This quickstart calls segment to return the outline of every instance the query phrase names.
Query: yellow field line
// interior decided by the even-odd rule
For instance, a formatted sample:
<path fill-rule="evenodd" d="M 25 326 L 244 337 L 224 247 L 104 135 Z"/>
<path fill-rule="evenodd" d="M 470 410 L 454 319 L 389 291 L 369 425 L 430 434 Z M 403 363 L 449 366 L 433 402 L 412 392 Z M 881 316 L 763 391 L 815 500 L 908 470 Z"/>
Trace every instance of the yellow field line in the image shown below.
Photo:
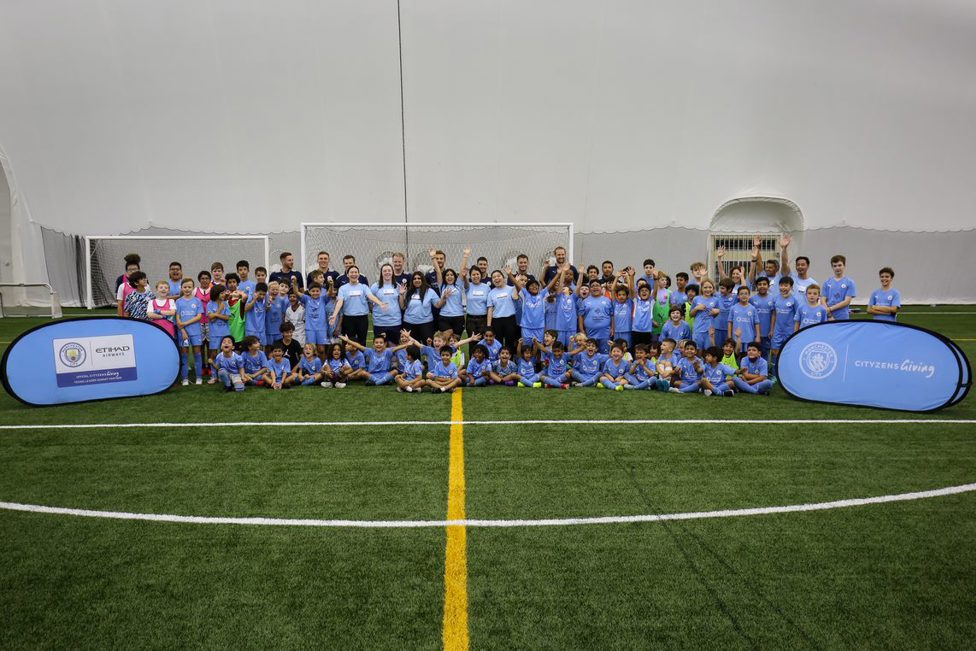
<path fill-rule="evenodd" d="M 447 526 L 443 631 L 443 642 L 445 651 L 466 651 L 469 647 L 467 573 L 466 527 L 462 525 Z M 453 394 L 450 439 L 449 484 L 447 520 L 465 520 L 465 489 L 462 391 L 458 388 Z"/>

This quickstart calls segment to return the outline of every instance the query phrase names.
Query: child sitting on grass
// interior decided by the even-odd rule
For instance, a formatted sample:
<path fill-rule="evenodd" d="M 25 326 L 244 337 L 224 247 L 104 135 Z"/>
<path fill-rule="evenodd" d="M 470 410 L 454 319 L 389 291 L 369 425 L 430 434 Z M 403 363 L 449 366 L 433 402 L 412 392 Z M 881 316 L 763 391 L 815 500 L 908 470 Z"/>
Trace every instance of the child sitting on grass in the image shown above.
<path fill-rule="evenodd" d="M 488 359 L 488 352 L 487 348 L 481 345 L 477 345 L 472 350 L 472 358 L 463 374 L 462 372 L 464 385 L 469 387 L 480 386 L 487 384 L 492 363 Z"/>
<path fill-rule="evenodd" d="M 308 343 L 303 346 L 303 354 L 297 368 L 297 379 L 301 386 L 310 386 L 321 382 L 324 376 L 322 372 L 323 364 L 321 360 L 316 354 L 316 345 Z"/>
<path fill-rule="evenodd" d="M 217 377 L 223 384 L 226 391 L 244 391 L 244 362 L 241 356 L 234 351 L 235 346 L 233 338 L 229 335 L 222 338 L 220 344 L 220 352 L 214 359 L 213 366 L 217 373 Z"/>
<path fill-rule="evenodd" d="M 711 347 L 705 350 L 704 372 L 700 382 L 703 394 L 709 396 L 713 395 L 730 397 L 734 396 L 734 382 L 732 378 L 735 374 L 736 370 L 720 362 L 722 351 L 717 347 Z M 725 342 L 730 343 L 731 339 Z"/>
<path fill-rule="evenodd" d="M 615 344 L 610 348 L 610 355 L 604 365 L 602 375 L 598 386 L 612 390 L 623 391 L 625 386 L 628 382 L 626 376 L 627 371 L 629 368 L 628 362 L 624 359 L 624 351 L 621 345 Z"/>
<path fill-rule="evenodd" d="M 689 393 L 698 392 L 701 387 L 701 381 L 704 371 L 702 360 L 697 355 L 697 346 L 694 342 L 690 341 L 685 344 L 683 356 L 672 368 L 678 379 L 674 381 L 670 391 L 674 393 Z"/>
<path fill-rule="evenodd" d="M 737 389 L 747 393 L 768 395 L 772 387 L 772 383 L 768 378 L 768 364 L 761 354 L 761 344 L 749 343 L 747 350 L 747 356 L 742 359 L 741 367 L 737 370 L 734 379 L 734 384 Z"/>
<path fill-rule="evenodd" d="M 459 386 L 461 382 L 458 376 L 458 371 L 457 367 L 451 360 L 452 351 L 447 347 L 443 347 L 440 352 L 440 360 L 433 365 L 427 375 L 427 380 L 426 384 L 435 392 L 453 392 L 455 388 Z"/>
<path fill-rule="evenodd" d="M 268 377 L 270 389 L 278 390 L 288 387 L 295 381 L 296 377 L 292 370 L 290 361 L 284 354 L 284 347 L 279 344 L 272 347 L 272 357 L 268 361 Z"/>
<path fill-rule="evenodd" d="M 423 366 L 420 360 L 421 354 L 418 346 L 410 344 L 404 349 L 405 360 L 401 365 L 399 374 L 395 376 L 394 380 L 397 386 L 397 392 L 414 392 L 421 393 L 423 387 L 426 383 L 423 377 Z"/>
<path fill-rule="evenodd" d="M 544 366 L 541 376 L 541 381 L 545 387 L 568 389 L 572 374 L 569 364 L 569 357 L 562 342 L 554 339 L 550 350 L 542 350 Z"/>
<path fill-rule="evenodd" d="M 656 374 L 655 361 L 648 358 L 648 347 L 643 344 L 638 344 L 634 349 L 635 360 L 630 367 L 629 373 L 625 376 L 627 380 L 628 384 L 625 385 L 625 389 L 655 389 L 657 377 Z"/>
<path fill-rule="evenodd" d="M 378 333 L 374 337 L 373 348 L 369 349 L 344 335 L 339 337 L 347 346 L 360 352 L 364 356 L 365 364 L 364 368 L 354 369 L 348 376 L 350 380 L 364 380 L 366 385 L 380 386 L 393 381 L 392 367 L 394 354 L 401 349 L 406 348 L 409 344 L 404 344 L 391 348 L 387 348 L 385 335 Z"/>
<path fill-rule="evenodd" d="M 326 359 L 323 365 L 323 380 L 320 385 L 325 388 L 333 388 L 341 389 L 346 387 L 346 380 L 348 376 L 352 371 L 352 368 L 345 356 L 342 345 L 338 343 L 333 343 L 325 346 L 326 350 Z"/>
<path fill-rule="evenodd" d="M 243 339 L 242 343 L 246 351 L 242 356 L 244 364 L 244 371 L 242 374 L 242 378 L 245 384 L 250 384 L 262 386 L 269 375 L 267 356 L 262 349 L 261 341 L 255 336 L 248 336 Z"/>
<path fill-rule="evenodd" d="M 512 359 L 512 352 L 510 348 L 506 346 L 499 350 L 499 359 L 493 363 L 489 374 L 490 384 L 503 384 L 506 386 L 515 386 L 518 381 L 518 369 L 517 365 Z"/>
<path fill-rule="evenodd" d="M 533 349 L 530 347 L 524 347 L 521 352 L 521 356 L 518 363 L 518 382 L 517 387 L 541 388 L 542 386 L 536 367 L 536 361 Z"/>

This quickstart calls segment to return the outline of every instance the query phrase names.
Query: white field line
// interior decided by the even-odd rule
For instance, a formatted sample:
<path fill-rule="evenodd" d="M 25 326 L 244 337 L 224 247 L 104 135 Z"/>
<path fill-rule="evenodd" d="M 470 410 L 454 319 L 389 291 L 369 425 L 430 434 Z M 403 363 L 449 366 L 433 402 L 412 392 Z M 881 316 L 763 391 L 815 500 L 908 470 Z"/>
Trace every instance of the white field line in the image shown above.
<path fill-rule="evenodd" d="M 782 424 L 786 425 L 837 424 L 976 424 L 976 419 L 739 419 L 529 419 L 519 420 L 466 420 L 462 421 L 442 420 L 420 421 L 412 420 L 390 421 L 243 421 L 221 422 L 182 422 L 53 424 L 0 425 L 0 430 L 91 429 L 189 428 L 240 427 L 248 426 L 321 427 L 431 426 L 446 426 L 459 424 L 467 426 L 577 424 L 592 425 L 618 425 L 735 424 Z"/>
<path fill-rule="evenodd" d="M 12 511 L 118 520 L 128 520 L 190 524 L 346 528 L 437 528 L 455 526 L 496 528 L 622 524 L 740 517 L 829 510 L 888 503 L 921 500 L 960 494 L 976 491 L 976 482 L 932 490 L 816 503 L 709 511 L 640 515 L 539 519 L 503 519 L 423 520 L 348 520 L 194 516 L 90 510 L 4 502 L 0 502 L 0 509 Z"/>

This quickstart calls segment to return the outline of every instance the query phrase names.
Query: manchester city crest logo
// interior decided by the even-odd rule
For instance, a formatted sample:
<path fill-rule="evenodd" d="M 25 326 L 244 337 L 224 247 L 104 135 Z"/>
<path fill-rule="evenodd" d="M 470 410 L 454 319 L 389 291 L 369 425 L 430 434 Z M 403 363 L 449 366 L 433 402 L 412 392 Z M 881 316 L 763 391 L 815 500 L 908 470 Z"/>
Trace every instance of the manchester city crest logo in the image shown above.
<path fill-rule="evenodd" d="M 84 347 L 80 344 L 74 342 L 70 342 L 61 347 L 59 354 L 59 358 L 64 365 L 72 368 L 77 367 L 84 363 L 87 355 Z"/>
<path fill-rule="evenodd" d="M 801 352 L 799 362 L 801 371 L 809 378 L 817 380 L 824 379 L 833 373 L 837 365 L 837 354 L 833 347 L 823 342 L 814 342 L 806 346 Z"/>

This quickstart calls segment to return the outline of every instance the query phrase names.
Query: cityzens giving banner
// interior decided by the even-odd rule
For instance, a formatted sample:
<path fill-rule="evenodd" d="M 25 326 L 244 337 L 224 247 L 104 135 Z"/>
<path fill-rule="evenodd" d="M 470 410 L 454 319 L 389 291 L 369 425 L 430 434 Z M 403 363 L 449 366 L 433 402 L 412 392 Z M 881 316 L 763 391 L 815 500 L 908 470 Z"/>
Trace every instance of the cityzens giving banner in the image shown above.
<path fill-rule="evenodd" d="M 937 333 L 913 326 L 879 321 L 839 321 L 815 325 L 796 332 L 783 346 L 778 363 L 779 380 L 785 391 L 794 397 L 814 401 L 912 411 L 931 411 L 955 404 L 963 399 L 971 387 L 971 371 L 967 357 L 954 342 Z"/>
<path fill-rule="evenodd" d="M 179 371 L 179 352 L 171 336 L 156 325 L 143 321 L 117 317 L 86 317 L 51 322 L 23 333 L 7 349 L 0 364 L 0 377 L 6 390 L 17 399 L 32 405 L 47 405 L 156 394 L 166 390 L 173 384 Z"/>

